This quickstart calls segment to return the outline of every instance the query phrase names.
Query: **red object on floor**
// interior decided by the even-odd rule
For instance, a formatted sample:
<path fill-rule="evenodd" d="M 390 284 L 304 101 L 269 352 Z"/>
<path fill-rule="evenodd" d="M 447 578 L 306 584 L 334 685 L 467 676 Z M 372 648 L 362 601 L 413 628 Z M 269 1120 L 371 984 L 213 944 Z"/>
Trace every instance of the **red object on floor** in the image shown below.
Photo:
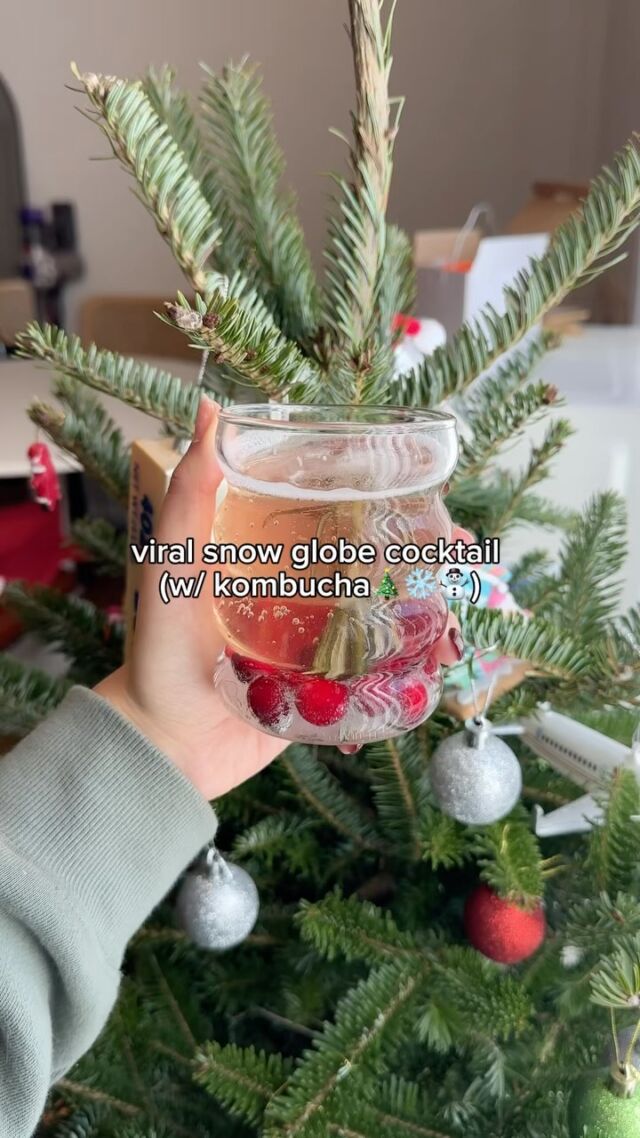
<path fill-rule="evenodd" d="M 34 502 L 24 502 L 0 507 L 0 577 L 8 581 L 18 579 L 41 584 L 51 584 L 57 574 L 61 553 L 60 522 L 59 507 L 51 511 L 42 509 Z"/>

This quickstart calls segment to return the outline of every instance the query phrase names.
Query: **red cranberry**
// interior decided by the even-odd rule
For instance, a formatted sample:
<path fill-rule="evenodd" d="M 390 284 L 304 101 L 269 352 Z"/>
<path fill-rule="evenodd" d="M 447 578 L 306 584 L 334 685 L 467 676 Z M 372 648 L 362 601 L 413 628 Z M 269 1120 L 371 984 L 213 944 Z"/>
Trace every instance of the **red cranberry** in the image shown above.
<path fill-rule="evenodd" d="M 428 701 L 428 694 L 424 683 L 411 676 L 405 677 L 396 677 L 391 681 L 390 688 L 400 704 L 403 725 L 410 726 L 420 721 L 427 709 Z"/>
<path fill-rule="evenodd" d="M 231 662 L 234 673 L 239 680 L 244 683 L 248 683 L 261 674 L 273 674 L 277 670 L 272 666 L 232 652 L 231 657 Z"/>
<path fill-rule="evenodd" d="M 298 684 L 295 690 L 295 703 L 298 711 L 302 718 L 308 722 L 318 726 L 324 726 L 338 722 L 344 715 L 347 708 L 349 692 L 345 684 L 341 682 L 320 677 L 310 677 Z"/>
<path fill-rule="evenodd" d="M 248 705 L 260 723 L 266 726 L 273 726 L 285 716 L 290 708 L 290 694 L 284 683 L 272 676 L 263 675 L 255 678 L 251 681 L 247 693 Z"/>

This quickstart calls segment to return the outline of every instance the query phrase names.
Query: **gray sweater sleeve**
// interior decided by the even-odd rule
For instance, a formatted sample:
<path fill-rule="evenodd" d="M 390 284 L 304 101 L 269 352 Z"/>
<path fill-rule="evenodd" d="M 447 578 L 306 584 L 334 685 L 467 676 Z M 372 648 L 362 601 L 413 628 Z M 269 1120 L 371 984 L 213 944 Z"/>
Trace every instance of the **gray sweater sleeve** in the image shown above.
<path fill-rule="evenodd" d="M 169 889 L 183 868 L 214 835 L 217 823 L 210 806 L 164 755 L 159 752 L 100 696 L 75 687 L 55 712 L 0 762 L 0 1135 L 28 1138 L 38 1122 L 49 1088 L 91 1044 L 103 1026 L 117 995 L 120 965 L 127 940 Z"/>

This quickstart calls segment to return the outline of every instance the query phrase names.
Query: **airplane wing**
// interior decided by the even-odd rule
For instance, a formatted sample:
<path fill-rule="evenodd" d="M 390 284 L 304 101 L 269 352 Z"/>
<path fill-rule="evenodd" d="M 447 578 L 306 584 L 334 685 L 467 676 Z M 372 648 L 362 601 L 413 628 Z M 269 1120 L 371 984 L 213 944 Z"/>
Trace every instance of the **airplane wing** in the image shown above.
<path fill-rule="evenodd" d="M 543 810 L 539 805 L 533 808 L 533 823 L 534 831 L 539 837 L 555 836 L 576 833 L 586 833 L 591 829 L 593 824 L 598 824 L 603 818 L 602 808 L 598 805 L 591 795 L 585 795 L 549 813 L 545 814 Z"/>

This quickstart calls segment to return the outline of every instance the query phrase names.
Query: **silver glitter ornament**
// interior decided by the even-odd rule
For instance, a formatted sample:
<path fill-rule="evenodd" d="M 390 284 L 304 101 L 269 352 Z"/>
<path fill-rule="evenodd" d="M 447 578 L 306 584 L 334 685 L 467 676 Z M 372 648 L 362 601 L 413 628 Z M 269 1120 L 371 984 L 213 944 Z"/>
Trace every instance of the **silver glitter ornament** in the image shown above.
<path fill-rule="evenodd" d="M 242 942 L 255 926 L 259 910 L 259 895 L 254 881 L 244 869 L 225 860 L 214 847 L 209 847 L 201 858 L 187 873 L 178 893 L 176 907 L 179 924 L 197 946 L 214 951 L 224 951 Z"/>
<path fill-rule="evenodd" d="M 509 728 L 493 728 L 489 721 L 481 716 L 466 721 L 464 731 L 454 734 L 439 743 L 432 757 L 429 769 L 430 780 L 437 805 L 443 813 L 465 824 L 486 825 L 501 819 L 510 812 L 520 797 L 522 786 L 522 778 L 520 766 L 511 748 L 497 736 L 496 732 L 511 733 Z"/>

